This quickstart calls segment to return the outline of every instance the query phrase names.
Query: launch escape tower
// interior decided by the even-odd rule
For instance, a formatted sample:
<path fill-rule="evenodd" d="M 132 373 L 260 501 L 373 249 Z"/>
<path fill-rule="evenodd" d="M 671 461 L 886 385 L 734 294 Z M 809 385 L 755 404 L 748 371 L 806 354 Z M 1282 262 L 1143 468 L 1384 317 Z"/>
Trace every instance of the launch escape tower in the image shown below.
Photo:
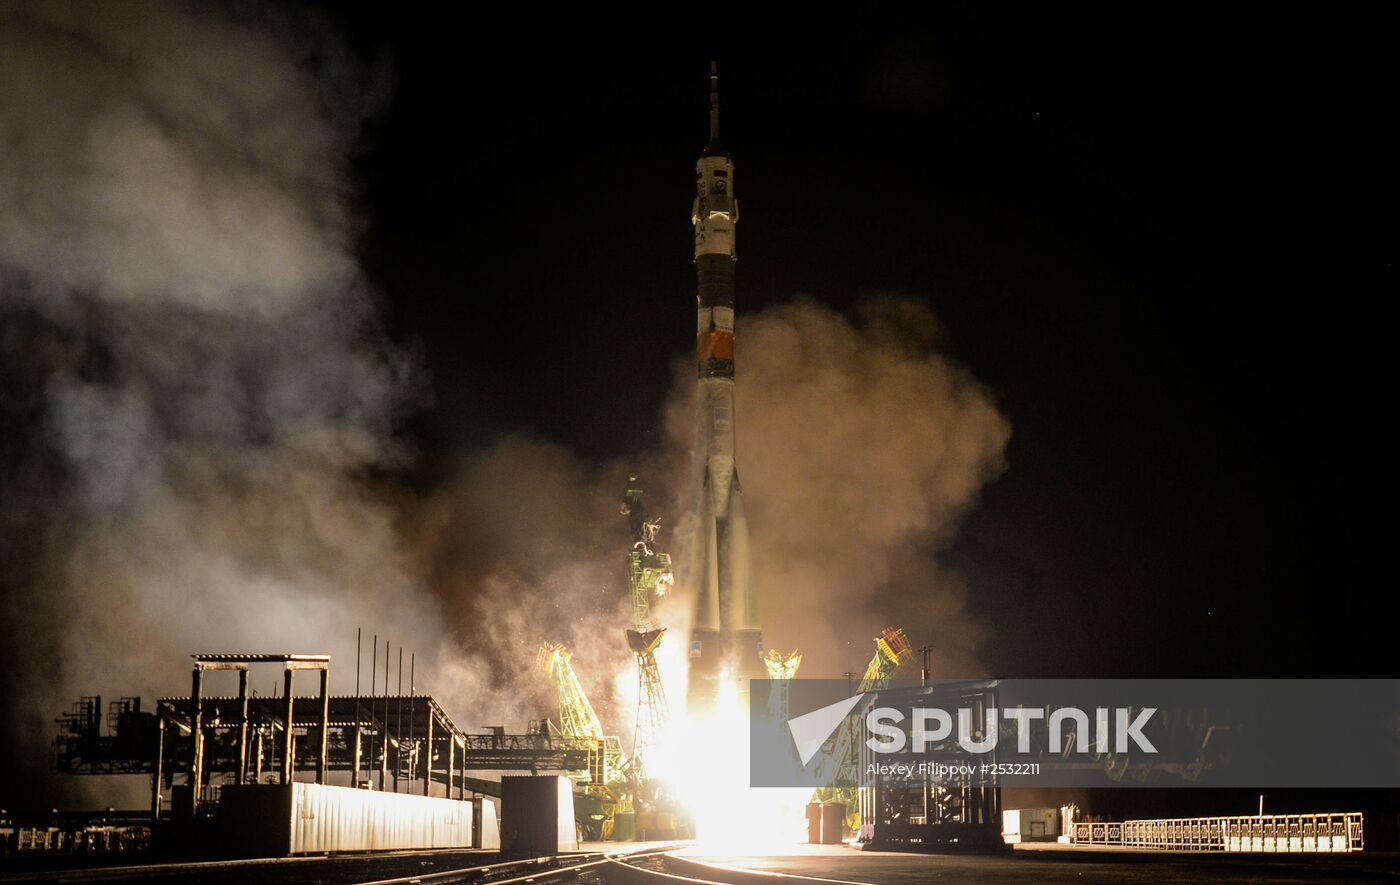
<path fill-rule="evenodd" d="M 638 674 L 638 697 L 631 767 L 634 791 L 640 793 L 648 775 L 647 764 L 649 756 L 662 739 L 669 716 L 669 710 L 655 655 L 666 631 L 651 619 L 652 600 L 662 598 L 674 583 L 670 554 L 654 549 L 660 522 L 647 519 L 643 498 L 645 493 L 635 474 L 629 476 L 620 512 L 628 518 L 633 543 L 628 556 L 629 583 L 633 606 L 633 626 L 625 631 L 628 646 L 636 658 Z"/>
<path fill-rule="evenodd" d="M 695 710 L 713 709 L 724 681 L 764 677 L 762 637 L 751 571 L 748 532 L 735 456 L 735 231 L 739 215 L 734 186 L 734 165 L 719 139 L 718 71 L 712 66 L 710 100 L 710 138 L 696 166 L 696 195 L 693 202 L 694 258 L 697 271 L 697 366 L 699 382 L 696 456 L 699 460 L 697 566 L 693 571 L 698 583 L 695 616 L 690 639 L 688 705 Z"/>

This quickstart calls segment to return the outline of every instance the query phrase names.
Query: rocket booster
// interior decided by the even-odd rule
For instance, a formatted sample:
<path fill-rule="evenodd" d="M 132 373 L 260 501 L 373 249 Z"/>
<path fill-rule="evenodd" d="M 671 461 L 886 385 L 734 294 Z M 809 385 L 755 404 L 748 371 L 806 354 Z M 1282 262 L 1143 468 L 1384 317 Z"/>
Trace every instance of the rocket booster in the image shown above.
<path fill-rule="evenodd" d="M 694 257 L 697 270 L 697 360 L 699 383 L 696 457 L 700 460 L 698 559 L 693 573 L 699 578 L 697 604 L 691 638 L 688 701 L 692 710 L 712 707 L 724 679 L 764 678 L 762 639 L 751 569 L 748 530 L 735 456 L 734 361 L 735 321 L 735 231 L 739 215 L 734 189 L 734 165 L 719 140 L 718 77 L 712 65 L 710 104 L 710 139 L 697 164 L 696 193 L 693 205 Z"/>

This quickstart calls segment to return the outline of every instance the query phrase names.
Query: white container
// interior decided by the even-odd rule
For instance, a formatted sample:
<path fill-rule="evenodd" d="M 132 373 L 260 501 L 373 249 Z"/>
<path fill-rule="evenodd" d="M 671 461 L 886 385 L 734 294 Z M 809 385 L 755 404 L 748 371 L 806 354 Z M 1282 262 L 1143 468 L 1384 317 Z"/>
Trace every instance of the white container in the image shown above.
<path fill-rule="evenodd" d="M 1015 809 L 1003 811 L 1003 840 L 1009 844 L 1021 842 L 1055 841 L 1060 834 L 1060 826 L 1061 814 L 1059 808 L 1031 808 L 1029 809 Z"/>
<path fill-rule="evenodd" d="M 294 854 L 472 847 L 472 803 L 440 798 L 298 782 L 287 785 L 227 785 L 221 792 L 217 818 L 223 844 L 237 846 L 241 855 L 270 857 Z"/>
<path fill-rule="evenodd" d="M 493 850 L 500 850 L 501 843 L 496 802 L 490 798 L 482 796 L 473 800 L 475 811 L 476 828 L 475 839 L 472 847 L 480 849 Z"/>

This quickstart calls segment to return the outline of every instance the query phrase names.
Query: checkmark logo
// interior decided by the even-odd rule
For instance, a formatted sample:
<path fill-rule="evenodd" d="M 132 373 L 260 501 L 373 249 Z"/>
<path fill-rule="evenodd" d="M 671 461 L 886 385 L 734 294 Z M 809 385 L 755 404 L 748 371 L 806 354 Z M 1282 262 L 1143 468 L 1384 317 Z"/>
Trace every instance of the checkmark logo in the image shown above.
<path fill-rule="evenodd" d="M 840 724 L 865 694 L 861 693 L 789 720 L 788 725 L 801 762 L 805 766 L 816 754 L 821 747 L 835 732 Z"/>

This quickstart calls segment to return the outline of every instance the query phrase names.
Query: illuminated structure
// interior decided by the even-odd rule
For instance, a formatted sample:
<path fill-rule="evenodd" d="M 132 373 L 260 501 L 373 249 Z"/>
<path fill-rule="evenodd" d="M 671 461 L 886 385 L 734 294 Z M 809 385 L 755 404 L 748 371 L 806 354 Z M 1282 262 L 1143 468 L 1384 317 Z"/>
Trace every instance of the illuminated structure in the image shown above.
<path fill-rule="evenodd" d="M 629 585 L 633 604 L 633 627 L 625 631 L 628 646 L 636 658 L 638 674 L 638 698 L 631 763 L 631 776 L 636 790 L 647 780 L 647 762 L 650 754 L 662 739 L 669 716 L 669 709 L 655 654 L 665 634 L 665 628 L 653 623 L 651 616 L 651 600 L 663 597 L 674 582 L 670 555 L 655 549 L 659 522 L 647 519 L 643 500 L 644 492 L 635 474 L 629 476 L 620 512 L 628 517 L 633 543 L 628 556 Z"/>
<path fill-rule="evenodd" d="M 648 779 L 647 762 L 650 754 L 662 739 L 669 716 L 669 709 L 654 652 L 665 633 L 665 628 L 655 628 L 647 631 L 627 630 L 629 646 L 637 658 L 639 693 L 631 765 L 631 774 L 635 784 L 640 785 Z"/>
<path fill-rule="evenodd" d="M 857 801 L 859 825 L 856 838 L 868 847 L 918 846 L 921 851 L 938 846 L 987 849 L 1001 842 L 1002 817 L 1000 779 L 995 766 L 976 764 L 983 759 L 961 749 L 955 740 L 944 743 L 942 751 L 950 754 L 951 773 L 899 779 L 863 775 L 858 789 L 843 788 L 837 792 L 843 802 Z M 911 687 L 889 688 L 878 682 L 893 664 L 887 650 L 900 657 L 896 643 L 887 642 L 876 655 L 882 659 L 877 672 L 869 690 L 851 720 L 859 730 L 850 735 L 850 745 L 859 751 L 858 768 L 863 772 L 885 760 L 866 741 L 872 736 L 863 711 L 880 706 L 920 707 L 971 711 L 972 721 L 981 721 L 986 710 L 998 708 L 997 680 L 945 681 Z"/>
<path fill-rule="evenodd" d="M 775 650 L 769 650 L 762 660 L 768 670 L 769 678 L 773 680 L 791 680 L 800 666 L 803 657 L 798 649 L 785 656 Z"/>
<path fill-rule="evenodd" d="M 619 738 L 604 735 L 601 723 L 572 666 L 572 652 L 562 644 L 543 643 L 537 655 L 537 664 L 555 683 L 559 698 L 560 732 L 566 738 L 595 741 L 599 751 L 590 754 L 587 775 L 576 778 L 584 783 L 599 786 L 612 782 L 621 776 L 622 754 Z"/>
<path fill-rule="evenodd" d="M 875 640 L 876 650 L 855 693 L 866 693 L 886 688 L 894 676 L 912 655 L 912 648 L 903 630 L 887 626 Z M 820 779 L 827 783 L 849 788 L 858 782 L 854 749 L 858 741 L 859 722 L 852 718 L 845 721 L 834 736 L 835 745 L 830 753 L 825 755 L 826 767 L 820 771 Z"/>
<path fill-rule="evenodd" d="M 790 681 L 794 678 L 802 660 L 800 650 L 796 650 L 785 656 L 775 650 L 769 650 L 763 659 L 770 678 L 775 684 L 769 696 L 770 714 L 776 721 L 787 721 L 787 716 Z"/>
<path fill-rule="evenodd" d="M 712 709 L 721 689 L 721 679 L 761 678 L 765 672 L 756 594 L 752 582 L 747 524 L 735 456 L 734 361 L 735 323 L 735 232 L 739 214 L 735 196 L 733 163 L 719 140 L 718 77 L 712 67 L 710 103 L 710 139 L 697 164 L 696 195 L 693 203 L 694 257 L 697 270 L 697 363 L 699 383 L 696 456 L 699 460 L 697 562 L 694 572 L 699 587 L 689 651 L 688 707 L 697 711 Z"/>

